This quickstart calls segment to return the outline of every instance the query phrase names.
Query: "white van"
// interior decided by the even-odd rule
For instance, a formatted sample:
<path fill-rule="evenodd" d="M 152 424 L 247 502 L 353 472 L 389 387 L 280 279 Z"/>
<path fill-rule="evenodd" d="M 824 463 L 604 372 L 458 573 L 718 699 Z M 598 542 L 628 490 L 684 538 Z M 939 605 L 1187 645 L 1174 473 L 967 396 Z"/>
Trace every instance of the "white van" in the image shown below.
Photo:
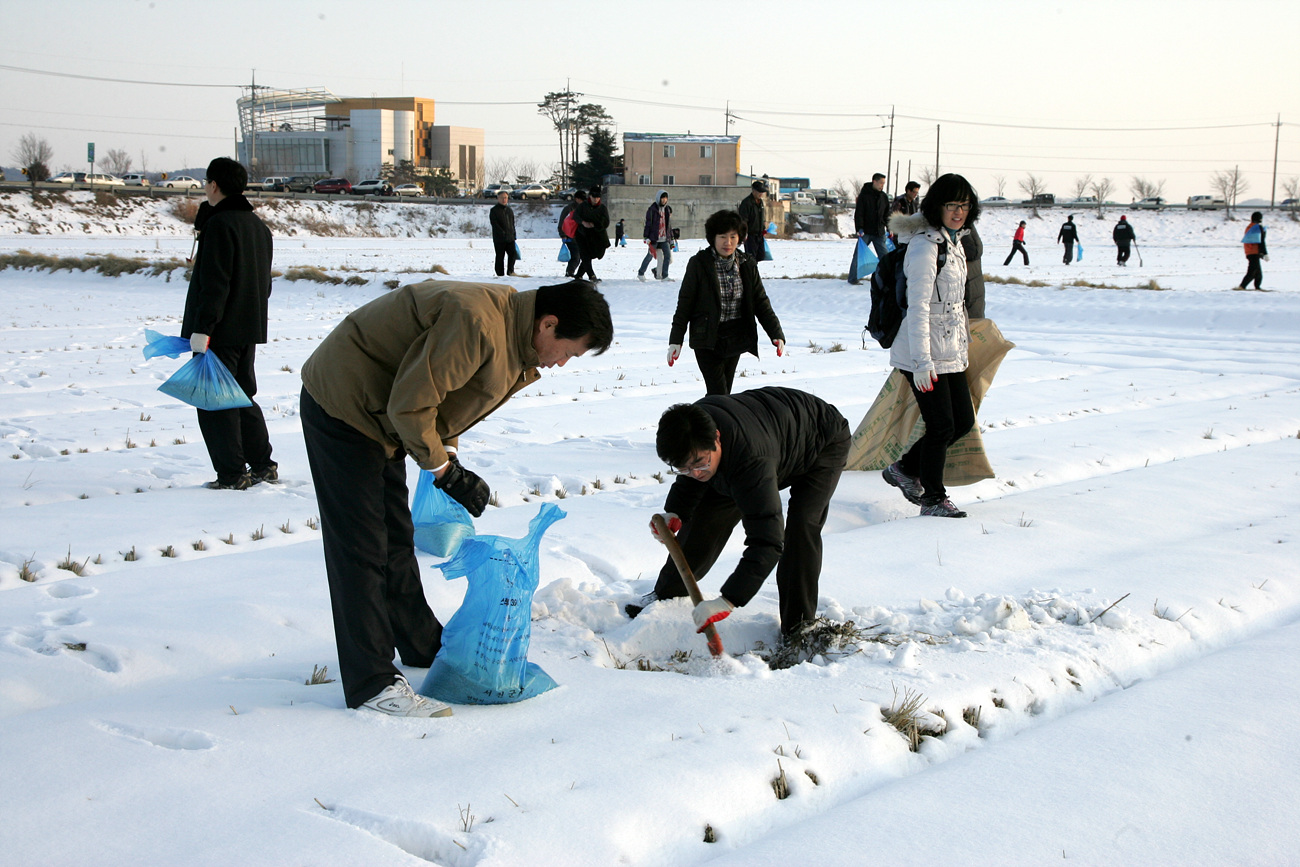
<path fill-rule="evenodd" d="M 1226 204 L 1224 199 L 1209 195 L 1195 195 L 1188 198 L 1187 205 L 1187 210 L 1216 210 L 1224 208 Z"/>

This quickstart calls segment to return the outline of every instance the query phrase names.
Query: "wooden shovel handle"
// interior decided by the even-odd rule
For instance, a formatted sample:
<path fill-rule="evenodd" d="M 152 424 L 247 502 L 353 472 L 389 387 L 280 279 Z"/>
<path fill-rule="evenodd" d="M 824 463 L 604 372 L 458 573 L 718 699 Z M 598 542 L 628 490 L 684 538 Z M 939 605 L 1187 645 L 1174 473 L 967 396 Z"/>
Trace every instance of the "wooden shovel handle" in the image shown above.
<path fill-rule="evenodd" d="M 693 605 L 699 605 L 703 600 L 697 581 L 678 543 L 675 534 L 671 531 L 663 514 L 655 514 L 652 518 L 652 522 L 659 537 L 668 549 L 670 556 L 679 572 Z M 710 623 L 703 630 L 711 654 L 715 657 L 723 655 L 725 651 L 714 624 Z"/>

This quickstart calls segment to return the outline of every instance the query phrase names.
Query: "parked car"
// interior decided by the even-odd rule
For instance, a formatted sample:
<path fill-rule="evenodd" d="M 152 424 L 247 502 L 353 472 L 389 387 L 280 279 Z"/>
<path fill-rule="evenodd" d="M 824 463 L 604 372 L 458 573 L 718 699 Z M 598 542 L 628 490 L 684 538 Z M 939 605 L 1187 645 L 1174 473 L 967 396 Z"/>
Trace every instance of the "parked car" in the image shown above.
<path fill-rule="evenodd" d="M 1195 195 L 1188 198 L 1187 205 L 1187 210 L 1215 210 L 1224 208 L 1226 205 L 1225 200 L 1211 195 Z"/>
<path fill-rule="evenodd" d="M 199 189 L 203 187 L 204 183 L 190 176 L 182 175 L 162 180 L 159 185 L 166 188 L 179 189 Z"/>
<path fill-rule="evenodd" d="M 1011 204 L 1010 200 L 1002 196 L 992 196 L 981 200 L 981 204 L 987 206 L 1006 206 Z"/>
<path fill-rule="evenodd" d="M 267 191 L 282 192 L 286 190 L 289 179 L 287 176 L 271 176 L 263 179 L 261 186 L 263 191 Z"/>
<path fill-rule="evenodd" d="M 550 196 L 550 190 L 544 185 L 540 183 L 533 183 L 523 186 L 517 187 L 511 191 L 511 197 L 520 200 L 547 200 Z"/>
<path fill-rule="evenodd" d="M 1137 209 L 1160 209 L 1166 205 L 1166 200 L 1161 197 L 1146 197 L 1134 203 L 1130 206 Z"/>
<path fill-rule="evenodd" d="M 346 178 L 326 178 L 316 181 L 313 185 L 314 192 L 323 194 L 332 193 L 343 194 L 352 192 L 352 186 Z"/>
<path fill-rule="evenodd" d="M 314 192 L 314 187 L 315 179 L 310 176 L 290 176 L 285 185 L 286 191 L 293 192 L 301 192 L 305 193 Z"/>
<path fill-rule="evenodd" d="M 503 190 L 509 193 L 512 189 L 512 185 L 505 183 L 494 183 L 486 185 L 480 194 L 480 198 L 491 199 L 495 199 L 499 192 Z"/>
<path fill-rule="evenodd" d="M 86 178 L 86 173 L 80 172 L 63 172 L 48 179 L 48 182 L 55 183 L 66 183 L 71 184 L 84 182 Z"/>
<path fill-rule="evenodd" d="M 830 206 L 837 206 L 842 204 L 842 198 L 837 194 L 830 191 L 811 193 L 816 204 Z"/>
<path fill-rule="evenodd" d="M 1080 196 L 1073 199 L 1073 204 L 1080 205 L 1097 205 L 1099 200 L 1094 196 Z"/>
<path fill-rule="evenodd" d="M 125 186 L 124 181 L 116 176 L 104 173 L 94 173 L 86 175 L 86 183 L 96 186 Z"/>
<path fill-rule="evenodd" d="M 1024 200 L 1022 204 L 1037 206 L 1055 205 L 1055 198 L 1054 194 L 1046 193 L 1042 193 L 1032 197 L 1031 199 Z"/>
<path fill-rule="evenodd" d="M 421 196 L 425 195 L 423 188 L 419 184 L 411 183 L 397 185 L 393 191 L 396 196 Z"/>
<path fill-rule="evenodd" d="M 564 201 L 572 201 L 577 190 L 573 187 L 560 190 L 556 190 L 553 194 L 553 198 Z"/>
<path fill-rule="evenodd" d="M 358 195 L 393 195 L 393 186 L 388 181 L 381 179 L 368 179 L 359 182 L 351 187 L 351 193 Z"/>
<path fill-rule="evenodd" d="M 1300 206 L 1300 199 L 1292 198 L 1287 198 L 1280 203 L 1280 207 L 1286 209 L 1294 209 Z"/>

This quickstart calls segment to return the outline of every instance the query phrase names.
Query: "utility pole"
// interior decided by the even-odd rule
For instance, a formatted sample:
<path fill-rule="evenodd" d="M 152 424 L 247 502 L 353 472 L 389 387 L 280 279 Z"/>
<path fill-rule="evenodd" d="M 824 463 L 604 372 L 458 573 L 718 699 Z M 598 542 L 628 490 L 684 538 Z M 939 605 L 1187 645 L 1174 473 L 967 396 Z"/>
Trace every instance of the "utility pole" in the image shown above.
<path fill-rule="evenodd" d="M 888 166 L 889 162 L 893 162 L 892 157 L 892 144 L 894 132 L 894 118 L 895 106 L 891 104 L 889 141 L 886 166 L 886 173 L 888 173 Z M 895 184 L 894 194 L 897 194 L 897 181 Z"/>
<path fill-rule="evenodd" d="M 940 125 L 936 123 L 936 147 L 935 170 L 935 174 L 936 180 L 939 176 L 940 158 Z"/>
<path fill-rule="evenodd" d="M 257 162 L 256 157 L 256 135 L 255 131 L 256 121 L 256 110 L 257 88 L 255 80 L 255 68 L 252 73 L 250 93 L 251 97 L 250 108 L 249 139 L 249 167 L 255 175 Z"/>
<path fill-rule="evenodd" d="M 1274 207 L 1276 195 L 1277 168 L 1278 160 L 1278 145 L 1280 134 L 1280 112 L 1277 117 L 1277 121 L 1275 125 L 1275 146 L 1273 166 L 1272 188 L 1270 198 L 1270 209 Z"/>

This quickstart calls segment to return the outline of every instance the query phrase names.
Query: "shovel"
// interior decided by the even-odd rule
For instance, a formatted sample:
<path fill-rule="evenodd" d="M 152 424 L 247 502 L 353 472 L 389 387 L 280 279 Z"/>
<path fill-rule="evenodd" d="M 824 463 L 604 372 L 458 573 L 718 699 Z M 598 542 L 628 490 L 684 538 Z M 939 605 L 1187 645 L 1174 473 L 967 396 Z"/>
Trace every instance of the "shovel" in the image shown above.
<path fill-rule="evenodd" d="M 703 600 L 698 584 L 674 534 L 670 529 L 662 514 L 656 514 L 651 518 L 656 531 L 664 543 L 687 589 L 689 597 L 694 605 L 700 604 Z M 710 623 L 703 629 L 711 656 L 718 657 L 724 654 L 723 645 L 714 625 Z"/>

